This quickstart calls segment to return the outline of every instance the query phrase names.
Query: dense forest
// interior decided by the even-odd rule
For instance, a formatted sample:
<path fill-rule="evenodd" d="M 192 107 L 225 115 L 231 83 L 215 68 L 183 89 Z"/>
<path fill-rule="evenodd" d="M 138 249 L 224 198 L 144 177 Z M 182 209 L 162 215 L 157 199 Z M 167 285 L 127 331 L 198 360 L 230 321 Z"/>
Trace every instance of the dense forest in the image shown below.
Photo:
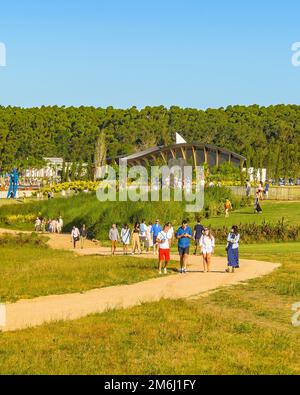
<path fill-rule="evenodd" d="M 43 165 L 43 157 L 62 157 L 67 161 L 79 163 L 83 162 L 94 163 L 95 148 L 100 135 L 105 140 L 107 156 L 113 157 L 134 152 L 157 145 L 166 145 L 174 142 L 175 132 L 179 132 L 188 142 L 203 142 L 230 149 L 247 157 L 248 165 L 256 168 L 267 167 L 270 177 L 294 177 L 300 175 L 300 106 L 292 105 L 283 105 L 264 107 L 254 105 L 249 107 L 241 106 L 230 106 L 226 108 L 201 110 L 175 107 L 168 109 L 164 107 L 147 107 L 141 110 L 134 107 L 127 110 L 121 110 L 110 107 L 106 109 L 87 107 L 74 108 L 56 107 L 46 107 L 26 109 L 11 107 L 0 107 L 0 168 L 3 173 L 15 166 L 21 169 Z"/>

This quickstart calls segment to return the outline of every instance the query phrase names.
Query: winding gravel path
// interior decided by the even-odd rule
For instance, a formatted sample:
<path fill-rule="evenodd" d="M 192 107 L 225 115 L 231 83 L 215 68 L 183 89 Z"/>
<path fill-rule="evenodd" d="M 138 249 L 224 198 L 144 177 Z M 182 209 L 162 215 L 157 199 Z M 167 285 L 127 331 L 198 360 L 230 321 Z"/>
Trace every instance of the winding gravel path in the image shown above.
<path fill-rule="evenodd" d="M 215 257 L 213 263 L 213 272 L 203 274 L 201 257 L 190 256 L 189 273 L 185 275 L 177 274 L 162 277 L 130 285 L 116 286 L 93 290 L 80 294 L 80 293 L 42 297 L 30 300 L 22 300 L 12 304 L 0 304 L 0 331 L 14 331 L 62 320 L 75 320 L 91 314 L 102 313 L 111 309 L 126 309 L 147 302 L 155 302 L 164 298 L 174 300 L 204 295 L 218 288 L 233 285 L 266 275 L 279 268 L 281 264 L 248 260 L 241 260 L 241 268 L 234 274 L 225 274 L 226 258 Z M 93 243 L 89 242 L 84 250 L 75 250 L 78 255 L 98 255 L 101 262 L 101 256 L 109 255 L 109 249 L 97 247 Z M 70 237 L 66 235 L 51 235 L 49 245 L 53 248 L 65 249 L 70 250 Z M 141 255 L 139 259 L 153 258 L 153 255 Z M 20 233 L 12 231 L 0 230 L 0 233 Z M 172 260 L 178 260 L 178 256 L 172 256 Z"/>

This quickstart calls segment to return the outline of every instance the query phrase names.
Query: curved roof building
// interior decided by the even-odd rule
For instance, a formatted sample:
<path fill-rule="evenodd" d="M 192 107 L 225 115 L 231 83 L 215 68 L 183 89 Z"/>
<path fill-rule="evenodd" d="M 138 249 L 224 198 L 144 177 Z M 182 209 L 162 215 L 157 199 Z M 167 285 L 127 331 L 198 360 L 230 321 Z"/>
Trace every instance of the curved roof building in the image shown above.
<path fill-rule="evenodd" d="M 206 163 L 211 167 L 218 166 L 225 162 L 231 163 L 237 167 L 244 167 L 246 160 L 246 158 L 229 150 L 206 144 L 198 143 L 182 143 L 180 144 L 176 144 L 169 146 L 162 146 L 153 148 L 127 156 L 119 158 L 119 161 L 126 161 L 129 166 L 143 165 L 143 166 L 160 164 L 167 165 L 173 160 L 178 160 L 182 159 L 195 166 L 200 166 Z"/>

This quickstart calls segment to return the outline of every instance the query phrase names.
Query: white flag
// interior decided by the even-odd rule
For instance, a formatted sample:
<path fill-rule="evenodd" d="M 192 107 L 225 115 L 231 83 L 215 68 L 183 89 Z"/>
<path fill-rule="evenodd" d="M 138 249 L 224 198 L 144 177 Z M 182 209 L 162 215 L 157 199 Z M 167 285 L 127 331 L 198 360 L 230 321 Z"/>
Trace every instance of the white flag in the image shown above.
<path fill-rule="evenodd" d="M 176 133 L 176 144 L 185 144 L 187 143 L 180 134 Z"/>

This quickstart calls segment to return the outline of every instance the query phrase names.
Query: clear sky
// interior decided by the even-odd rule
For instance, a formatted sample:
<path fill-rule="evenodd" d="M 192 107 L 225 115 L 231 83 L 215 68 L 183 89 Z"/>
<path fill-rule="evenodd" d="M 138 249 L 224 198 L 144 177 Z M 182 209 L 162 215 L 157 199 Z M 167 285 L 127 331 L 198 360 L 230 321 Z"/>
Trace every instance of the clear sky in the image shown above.
<path fill-rule="evenodd" d="M 0 104 L 28 107 L 46 105 L 87 105 L 124 108 L 134 106 L 159 105 L 204 108 L 226 106 L 232 104 L 258 104 L 265 105 L 283 103 L 300 104 L 300 69 L 292 66 L 292 44 L 300 40 L 300 2 L 295 0 L 276 1 L 266 0 L 239 1 L 225 0 L 58 0 L 10 0 L 0 3 L 0 41 L 6 45 L 7 55 L 7 67 L 0 67 Z"/>

